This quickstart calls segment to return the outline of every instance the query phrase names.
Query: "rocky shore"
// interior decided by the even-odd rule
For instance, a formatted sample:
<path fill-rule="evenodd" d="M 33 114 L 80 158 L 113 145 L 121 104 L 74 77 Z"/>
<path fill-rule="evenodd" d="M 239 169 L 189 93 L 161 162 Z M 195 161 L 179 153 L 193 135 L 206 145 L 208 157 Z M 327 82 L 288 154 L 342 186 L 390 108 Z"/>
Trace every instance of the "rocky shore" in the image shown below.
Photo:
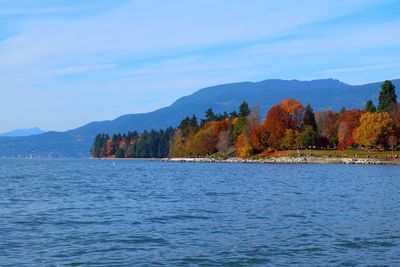
<path fill-rule="evenodd" d="M 257 159 L 231 158 L 225 159 L 203 158 L 173 158 L 163 159 L 164 161 L 175 162 L 204 162 L 227 163 L 256 163 L 279 164 L 361 164 L 396 165 L 400 165 L 400 159 L 388 158 L 389 159 L 367 158 L 344 158 L 312 157 L 304 156 L 302 157 L 276 157 Z"/>

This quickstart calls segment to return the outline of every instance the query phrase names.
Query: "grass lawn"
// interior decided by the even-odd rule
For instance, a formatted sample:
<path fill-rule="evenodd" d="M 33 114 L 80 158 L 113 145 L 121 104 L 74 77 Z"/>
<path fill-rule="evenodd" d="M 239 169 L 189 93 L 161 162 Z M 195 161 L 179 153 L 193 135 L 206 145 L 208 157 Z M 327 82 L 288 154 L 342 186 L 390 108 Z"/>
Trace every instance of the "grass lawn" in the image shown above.
<path fill-rule="evenodd" d="M 355 149 L 333 150 L 334 149 L 329 150 L 309 149 L 305 149 L 301 150 L 284 150 L 268 152 L 268 151 L 262 153 L 254 156 L 258 158 L 267 157 L 275 157 L 290 156 L 295 157 L 301 155 L 301 156 L 308 155 L 318 157 L 338 157 L 349 158 L 353 157 L 362 158 L 383 158 L 392 157 L 392 152 L 393 151 L 383 151 L 373 150 Z M 393 156 L 400 158 L 400 151 L 394 151 Z"/>

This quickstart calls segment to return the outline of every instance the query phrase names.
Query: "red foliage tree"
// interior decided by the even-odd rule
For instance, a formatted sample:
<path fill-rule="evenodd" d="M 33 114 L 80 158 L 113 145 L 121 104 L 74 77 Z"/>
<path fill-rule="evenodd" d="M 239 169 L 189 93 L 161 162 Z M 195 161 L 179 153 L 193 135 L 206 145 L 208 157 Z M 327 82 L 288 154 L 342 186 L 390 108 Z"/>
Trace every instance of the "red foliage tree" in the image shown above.
<path fill-rule="evenodd" d="M 325 111 L 320 111 L 315 113 L 316 122 L 317 122 L 318 133 L 320 136 L 320 145 L 323 146 L 328 146 L 328 145 L 332 147 L 336 146 L 337 142 L 337 138 L 338 118 L 338 114 L 333 112 L 332 110 L 327 110 Z"/>
<path fill-rule="evenodd" d="M 352 147 L 355 144 L 353 135 L 356 129 L 360 124 L 360 118 L 363 113 L 365 113 L 365 111 L 356 109 L 354 110 L 347 110 L 338 116 L 338 129 L 337 134 L 338 144 L 338 148 L 343 149 L 348 147 Z"/>

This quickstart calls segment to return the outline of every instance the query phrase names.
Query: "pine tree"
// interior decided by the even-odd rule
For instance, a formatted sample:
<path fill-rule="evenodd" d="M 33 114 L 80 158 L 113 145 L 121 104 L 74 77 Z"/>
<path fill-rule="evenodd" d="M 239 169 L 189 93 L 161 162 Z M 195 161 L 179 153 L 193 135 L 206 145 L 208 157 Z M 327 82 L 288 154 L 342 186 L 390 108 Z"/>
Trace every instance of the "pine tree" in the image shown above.
<path fill-rule="evenodd" d="M 206 121 L 212 121 L 216 120 L 216 116 L 213 111 L 212 108 L 210 108 L 206 111 L 205 115 Z"/>
<path fill-rule="evenodd" d="M 365 111 L 372 113 L 376 112 L 376 108 L 373 103 L 372 100 L 368 100 L 365 106 Z"/>
<path fill-rule="evenodd" d="M 304 112 L 303 122 L 304 126 L 308 125 L 311 126 L 314 132 L 317 132 L 317 125 L 314 113 L 312 108 L 310 104 L 309 104 L 305 107 Z"/>
<path fill-rule="evenodd" d="M 251 112 L 248 104 L 246 101 L 243 101 L 241 105 L 240 104 L 239 113 L 239 117 L 243 118 L 248 116 L 250 113 Z"/>
<path fill-rule="evenodd" d="M 395 86 L 391 83 L 392 82 L 387 80 L 382 84 L 381 89 L 379 96 L 379 102 L 377 110 L 380 112 L 388 111 L 388 109 L 392 104 L 396 104 L 397 102 L 397 97 L 395 91 Z"/>

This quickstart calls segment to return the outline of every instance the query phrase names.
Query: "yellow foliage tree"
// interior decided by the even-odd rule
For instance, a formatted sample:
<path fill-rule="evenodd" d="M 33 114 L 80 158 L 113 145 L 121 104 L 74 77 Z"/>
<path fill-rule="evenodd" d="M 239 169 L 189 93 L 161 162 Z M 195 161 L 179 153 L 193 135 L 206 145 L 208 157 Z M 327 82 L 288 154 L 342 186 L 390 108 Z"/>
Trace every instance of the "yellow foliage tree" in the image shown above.
<path fill-rule="evenodd" d="M 282 141 L 281 146 L 283 148 L 289 149 L 293 149 L 297 148 L 297 142 L 296 140 L 298 136 L 298 132 L 292 129 L 286 129 L 285 132 L 285 134 Z"/>
<path fill-rule="evenodd" d="M 354 134 L 354 138 L 356 143 L 365 147 L 371 147 L 375 145 L 385 145 L 387 142 L 389 136 L 393 133 L 394 129 L 394 123 L 389 113 L 385 112 L 375 113 L 371 113 L 367 112 L 360 116 L 360 126 L 356 130 Z"/>
<path fill-rule="evenodd" d="M 236 154 L 240 157 L 241 157 L 245 158 L 250 156 L 253 148 L 249 139 L 244 133 L 241 133 L 238 137 L 237 139 L 235 149 L 236 147 Z"/>

